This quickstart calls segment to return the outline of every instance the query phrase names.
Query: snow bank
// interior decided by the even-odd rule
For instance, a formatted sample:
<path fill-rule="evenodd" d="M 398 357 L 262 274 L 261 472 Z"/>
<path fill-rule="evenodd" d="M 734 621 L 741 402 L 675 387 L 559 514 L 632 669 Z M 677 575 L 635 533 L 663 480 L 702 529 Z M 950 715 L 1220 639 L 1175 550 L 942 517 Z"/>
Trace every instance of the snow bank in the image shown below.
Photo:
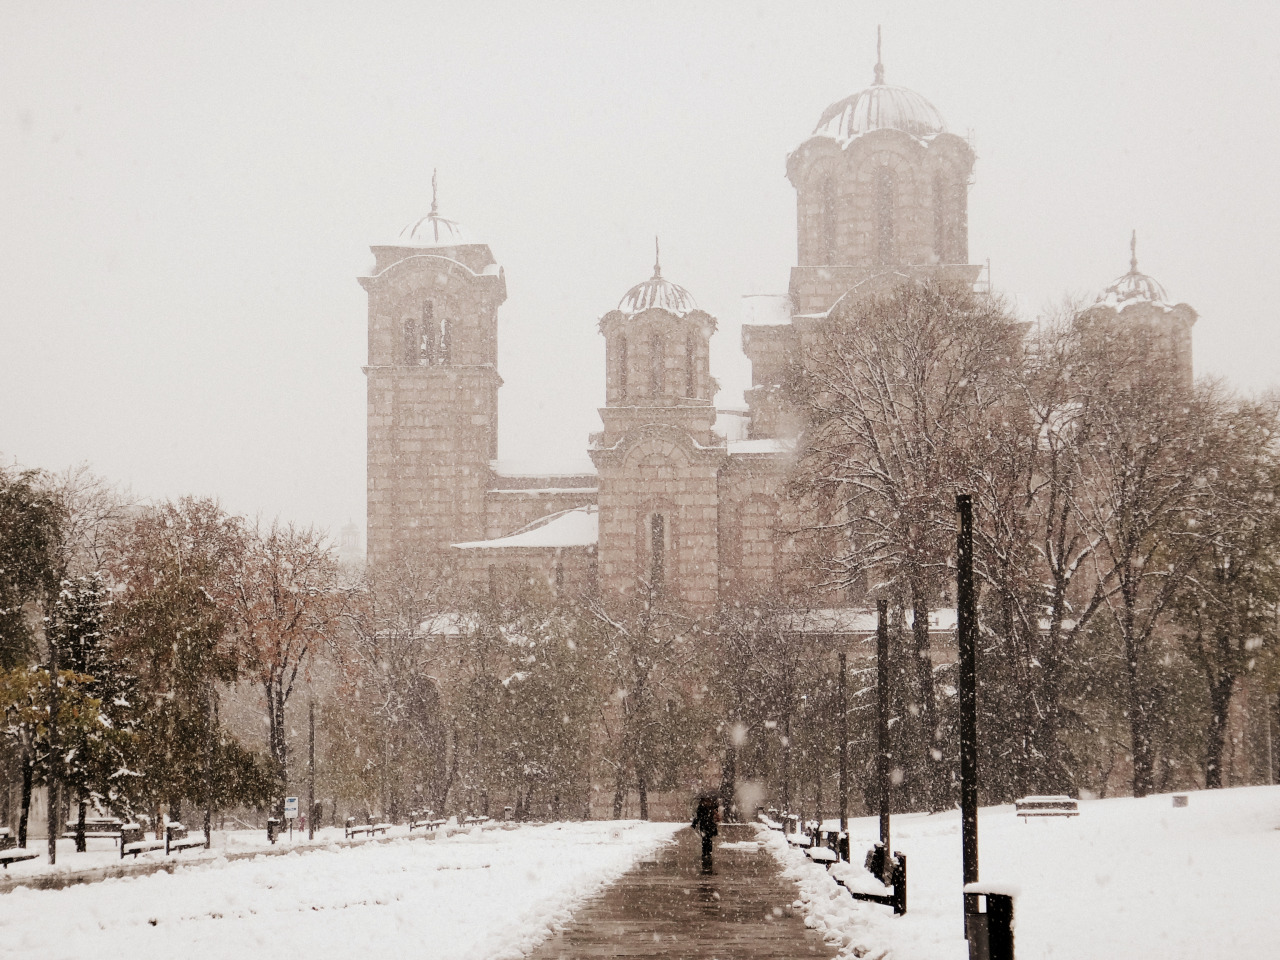
<path fill-rule="evenodd" d="M 1280 786 L 1193 792 L 1188 808 L 1173 808 L 1169 795 L 1080 802 L 1080 817 L 1019 820 L 1011 805 L 982 809 L 979 818 L 981 884 L 983 888 L 1015 890 L 1016 954 L 1020 960 L 1131 958 L 1135 960 L 1203 960 L 1222 957 L 1254 960 L 1275 957 L 1280 924 Z M 800 886 L 799 901 L 808 925 L 841 945 L 841 956 L 892 957 L 898 960 L 964 960 L 959 815 L 955 810 L 943 814 L 894 816 L 892 848 L 908 856 L 908 915 L 896 919 L 888 907 L 851 900 L 824 871 L 772 831 L 762 839 Z M 879 833 L 875 818 L 850 820 L 852 872 Z"/>
<path fill-rule="evenodd" d="M 0 957 L 49 958 L 245 958 L 277 955 L 315 959 L 359 956 L 428 956 L 436 960 L 513 960 L 562 926 L 577 905 L 668 840 L 681 825 L 628 822 L 575 823 L 461 833 L 436 840 L 405 840 L 228 862 L 225 858 L 166 873 L 48 891 L 20 888 L 0 898 Z"/>

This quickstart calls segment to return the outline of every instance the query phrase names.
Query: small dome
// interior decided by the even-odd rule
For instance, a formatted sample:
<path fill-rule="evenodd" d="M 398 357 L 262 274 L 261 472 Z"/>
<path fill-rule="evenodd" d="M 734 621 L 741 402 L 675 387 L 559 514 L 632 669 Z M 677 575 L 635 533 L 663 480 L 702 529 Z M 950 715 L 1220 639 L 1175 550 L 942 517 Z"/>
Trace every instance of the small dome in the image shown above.
<path fill-rule="evenodd" d="M 1145 302 L 1162 305 L 1168 305 L 1167 293 L 1155 279 L 1138 271 L 1136 255 L 1136 230 L 1131 240 L 1131 260 L 1129 272 L 1113 281 L 1097 298 L 1097 303 L 1119 309 L 1131 302 Z"/>
<path fill-rule="evenodd" d="M 633 316 L 651 308 L 660 308 L 680 317 L 684 316 L 698 308 L 691 294 L 684 288 L 663 278 L 661 274 L 660 263 L 657 259 L 657 244 L 655 238 L 655 257 L 654 274 L 652 278 L 631 288 L 619 303 L 618 310 L 628 316 Z"/>
<path fill-rule="evenodd" d="M 433 170 L 432 182 L 432 201 L 429 214 L 408 225 L 400 232 L 399 241 L 400 245 L 425 246 L 454 246 L 468 243 L 458 222 L 440 216 L 438 212 L 436 171 Z"/>
<path fill-rule="evenodd" d="M 432 213 L 408 225 L 400 232 L 399 240 L 403 245 L 426 246 L 451 246 L 463 244 L 467 242 L 460 226 L 457 222 L 438 216 L 433 209 Z"/>

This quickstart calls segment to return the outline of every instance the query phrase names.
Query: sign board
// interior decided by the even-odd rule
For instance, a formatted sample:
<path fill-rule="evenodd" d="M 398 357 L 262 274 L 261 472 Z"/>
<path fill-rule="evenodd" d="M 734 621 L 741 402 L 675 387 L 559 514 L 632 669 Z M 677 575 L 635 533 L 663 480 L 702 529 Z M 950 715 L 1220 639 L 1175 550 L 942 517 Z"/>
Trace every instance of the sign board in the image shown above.
<path fill-rule="evenodd" d="M 285 818 L 291 820 L 297 819 L 298 815 L 298 797 L 286 797 L 284 813 Z"/>

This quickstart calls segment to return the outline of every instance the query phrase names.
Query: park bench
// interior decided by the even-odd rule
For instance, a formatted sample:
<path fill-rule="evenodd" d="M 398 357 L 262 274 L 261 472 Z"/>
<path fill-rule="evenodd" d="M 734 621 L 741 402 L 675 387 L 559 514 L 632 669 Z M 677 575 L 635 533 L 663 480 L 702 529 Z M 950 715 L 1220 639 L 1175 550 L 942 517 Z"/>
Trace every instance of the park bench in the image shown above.
<path fill-rule="evenodd" d="M 757 814 L 757 820 L 768 829 L 781 832 L 784 826 L 779 822 L 775 820 L 766 813 L 762 811 Z"/>
<path fill-rule="evenodd" d="M 1068 817 L 1079 815 L 1078 801 L 1065 795 L 1056 796 L 1029 796 L 1016 801 L 1015 806 L 1016 815 L 1026 819 L 1033 817 L 1063 816 Z"/>
<path fill-rule="evenodd" d="M 189 831 L 184 825 L 178 822 L 171 822 L 166 826 L 165 847 L 166 856 L 181 849 L 205 847 L 205 838 L 201 836 L 195 837 L 189 836 Z"/>
<path fill-rule="evenodd" d="M 488 816 L 468 816 L 463 821 L 464 826 L 471 826 L 482 825 L 491 822 L 491 818 Z"/>
<path fill-rule="evenodd" d="M 392 825 L 388 824 L 376 824 L 356 825 L 354 816 L 347 819 L 345 826 L 345 837 L 349 839 L 362 834 L 366 834 L 372 836 L 378 833 L 385 835 Z"/>
<path fill-rule="evenodd" d="M 25 848 L 14 847 L 0 851 L 0 864 L 6 871 L 8 866 L 12 863 L 35 859 L 39 854 L 30 852 Z"/>
<path fill-rule="evenodd" d="M 447 819 L 438 819 L 425 818 L 421 819 L 410 819 L 408 826 L 411 833 L 415 830 L 421 828 L 428 832 L 433 831 L 443 826 L 447 823 Z"/>
<path fill-rule="evenodd" d="M 839 862 L 839 857 L 836 852 L 825 846 L 811 846 L 804 849 L 805 855 L 812 861 L 825 864 L 829 864 Z"/>
<path fill-rule="evenodd" d="M 30 852 L 25 848 L 16 847 L 17 842 L 8 828 L 0 828 L 0 864 L 7 872 L 7 867 L 11 863 L 34 859 L 38 856 L 38 853 Z"/>
<path fill-rule="evenodd" d="M 811 861 L 829 863 L 848 859 L 849 842 L 847 834 L 840 831 L 838 821 L 830 820 L 812 824 L 807 833 L 811 845 L 804 851 Z"/>
<path fill-rule="evenodd" d="M 148 837 L 145 830 L 140 823 L 134 823 L 122 824 L 120 836 L 120 856 L 122 860 L 127 854 L 136 858 L 138 854 L 155 850 L 163 850 L 166 846 L 166 841 Z"/>
<path fill-rule="evenodd" d="M 837 872 L 829 865 L 828 872 L 838 885 L 845 888 L 853 899 L 891 906 L 896 915 L 904 915 L 907 909 L 906 856 L 896 851 L 889 859 L 887 883 L 880 880 L 885 875 L 884 864 L 885 848 L 877 842 L 868 853 L 865 865 L 866 875 L 858 876 L 852 865 Z"/>
<path fill-rule="evenodd" d="M 117 843 L 120 839 L 123 821 L 113 817 L 87 817 L 84 826 L 84 839 L 110 839 Z M 65 825 L 63 839 L 75 839 L 77 835 L 78 822 L 74 820 L 68 820 Z"/>

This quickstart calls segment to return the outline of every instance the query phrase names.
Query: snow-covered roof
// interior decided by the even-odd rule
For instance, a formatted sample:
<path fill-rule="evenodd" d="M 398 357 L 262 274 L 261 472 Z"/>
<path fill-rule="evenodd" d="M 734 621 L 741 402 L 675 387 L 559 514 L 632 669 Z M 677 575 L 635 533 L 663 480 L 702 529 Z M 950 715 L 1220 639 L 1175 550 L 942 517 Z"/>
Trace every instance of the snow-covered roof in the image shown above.
<path fill-rule="evenodd" d="M 901 131 L 921 140 L 926 140 L 946 131 L 942 116 L 934 106 L 921 95 L 904 87 L 885 85 L 883 78 L 883 66 L 877 62 L 873 85 L 831 105 L 824 112 L 814 131 L 814 135 L 835 139 L 843 148 L 859 137 L 877 130 L 888 129 Z"/>
<path fill-rule="evenodd" d="M 698 309 L 692 295 L 684 288 L 662 277 L 660 263 L 657 253 L 657 242 L 655 237 L 655 255 L 654 274 L 650 279 L 634 286 L 624 295 L 619 304 L 618 311 L 629 317 L 653 308 L 659 308 L 681 317 Z"/>
<path fill-rule="evenodd" d="M 877 611 L 868 608 L 851 607 L 847 608 L 826 608 L 795 614 L 792 625 L 799 632 L 816 634 L 829 633 L 850 633 L 873 634 L 876 629 Z M 930 631 L 953 632 L 956 628 L 956 613 L 954 607 L 929 611 L 929 627 Z M 905 614 L 905 624 L 909 627 L 913 621 L 912 612 L 908 609 Z"/>
<path fill-rule="evenodd" d="M 722 437 L 729 443 L 741 442 L 746 440 L 750 424 L 750 412 L 746 407 L 739 409 L 716 408 L 716 419 L 712 426 L 712 431 L 718 436 Z"/>
<path fill-rule="evenodd" d="M 790 323 L 793 307 L 789 296 L 785 294 L 751 294 L 742 296 L 743 314 L 742 319 L 743 325 L 784 325 Z"/>
<path fill-rule="evenodd" d="M 652 308 L 659 308 L 681 317 L 697 309 L 697 305 L 692 296 L 686 289 L 665 279 L 655 272 L 654 277 L 633 287 L 627 292 L 619 303 L 618 310 L 628 316 L 633 316 Z"/>
<path fill-rule="evenodd" d="M 500 477 L 549 478 L 593 476 L 597 472 L 594 463 L 586 457 L 557 461 L 500 459 L 490 461 L 489 467 L 495 475 Z"/>
<path fill-rule="evenodd" d="M 514 534 L 497 539 L 457 543 L 452 546 L 461 549 L 561 548 L 595 546 L 598 542 L 598 508 L 593 505 L 571 509 L 542 518 Z"/>
<path fill-rule="evenodd" d="M 728 455 L 732 456 L 755 455 L 770 455 L 789 454 L 794 452 L 795 446 L 793 441 L 776 438 L 766 438 L 750 440 L 731 440 L 727 442 Z"/>

